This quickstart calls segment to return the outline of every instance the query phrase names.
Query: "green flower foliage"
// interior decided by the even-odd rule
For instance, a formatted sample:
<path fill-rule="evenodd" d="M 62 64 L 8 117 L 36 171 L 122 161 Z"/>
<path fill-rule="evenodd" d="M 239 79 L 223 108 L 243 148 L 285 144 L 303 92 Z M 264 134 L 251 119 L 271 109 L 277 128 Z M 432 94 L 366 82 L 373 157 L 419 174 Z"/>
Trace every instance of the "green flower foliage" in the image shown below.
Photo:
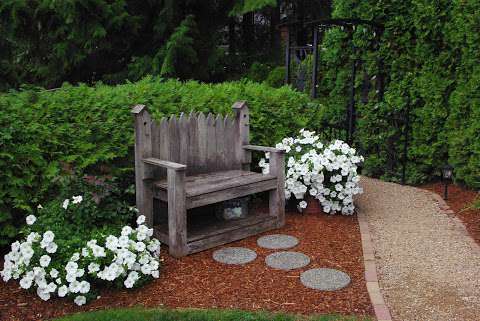
<path fill-rule="evenodd" d="M 480 3 L 476 1 L 433 1 L 420 0 L 398 1 L 367 1 L 335 0 L 333 16 L 343 18 L 359 18 L 375 21 L 385 26 L 383 33 L 375 34 L 369 26 L 359 26 L 352 33 L 351 42 L 347 30 L 333 29 L 325 33 L 320 53 L 319 80 L 319 91 L 329 115 L 325 116 L 329 123 L 342 125 L 338 115 L 345 117 L 348 100 L 352 60 L 358 59 L 360 63 L 355 84 L 357 91 L 357 113 L 356 144 L 366 157 L 364 171 L 368 174 L 395 181 L 401 178 L 407 114 L 409 115 L 408 140 L 407 182 L 419 183 L 439 174 L 439 170 L 447 161 L 455 167 L 455 179 L 473 188 L 480 188 L 480 102 L 478 93 L 480 88 L 480 34 L 478 30 L 480 23 Z M 380 70 L 377 63 L 379 59 L 383 60 L 383 70 L 387 85 L 383 101 L 379 98 L 378 85 Z M 366 78 L 370 86 L 367 103 L 359 103 Z M 373 46 L 375 37 L 380 37 L 379 48 Z"/>
<path fill-rule="evenodd" d="M 134 104 L 146 104 L 155 118 L 193 110 L 205 112 L 231 113 L 231 105 L 238 100 L 246 100 L 250 106 L 251 116 L 251 139 L 254 143 L 272 145 L 285 137 L 291 136 L 301 128 L 311 128 L 310 118 L 320 109 L 318 104 L 311 103 L 308 97 L 287 87 L 274 89 L 266 85 L 247 82 L 233 82 L 218 84 L 204 84 L 193 81 L 183 82 L 172 80 L 163 82 L 154 78 L 146 78 L 136 83 L 129 83 L 112 87 L 102 84 L 92 87 L 86 85 L 72 86 L 66 84 L 57 90 L 49 91 L 35 89 L 0 94 L 0 178 L 0 245 L 6 245 L 17 232 L 18 226 L 13 222 L 24 222 L 24 216 L 32 213 L 36 205 L 59 193 L 59 184 L 55 178 L 66 172 L 110 174 L 116 176 L 133 175 L 133 118 L 129 111 Z"/>

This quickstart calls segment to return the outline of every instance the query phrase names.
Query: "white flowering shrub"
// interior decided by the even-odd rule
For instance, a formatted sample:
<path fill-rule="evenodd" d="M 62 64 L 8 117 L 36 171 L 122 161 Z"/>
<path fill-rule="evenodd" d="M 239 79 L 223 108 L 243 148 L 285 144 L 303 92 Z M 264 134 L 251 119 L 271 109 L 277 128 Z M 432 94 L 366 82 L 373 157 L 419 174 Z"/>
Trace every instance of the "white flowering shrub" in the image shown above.
<path fill-rule="evenodd" d="M 341 140 L 336 140 L 326 145 L 321 142 L 319 136 L 313 132 L 302 129 L 299 136 L 285 138 L 275 146 L 286 151 L 286 162 L 285 195 L 287 199 L 293 197 L 299 201 L 298 205 L 300 209 L 306 208 L 307 203 L 304 199 L 306 195 L 310 195 L 318 200 L 321 204 L 325 213 L 334 214 L 338 212 L 345 215 L 350 215 L 354 213 L 353 196 L 363 192 L 359 184 L 359 177 L 357 173 L 357 165 L 363 161 L 363 156 L 357 156 L 355 150 Z M 266 159 L 261 159 L 259 165 L 265 174 L 269 172 L 268 155 Z"/>
<path fill-rule="evenodd" d="M 100 226 L 78 225 L 74 213 L 86 213 L 96 207 L 92 200 L 85 201 L 83 196 L 74 196 L 61 202 L 53 202 L 45 208 L 38 206 L 38 218 L 32 214 L 26 218 L 27 226 L 23 231 L 25 238 L 11 244 L 11 251 L 5 255 L 4 268 L 0 273 L 4 281 L 18 280 L 21 288 L 35 291 L 42 300 L 48 300 L 53 297 L 69 297 L 79 306 L 98 296 L 96 289 L 105 284 L 111 283 L 118 287 L 132 288 L 140 285 L 151 279 L 159 277 L 160 259 L 159 261 L 160 242 L 152 237 L 153 230 L 144 225 L 145 216 L 138 216 L 137 227 L 108 225 Z M 136 210 L 132 208 L 132 214 Z"/>

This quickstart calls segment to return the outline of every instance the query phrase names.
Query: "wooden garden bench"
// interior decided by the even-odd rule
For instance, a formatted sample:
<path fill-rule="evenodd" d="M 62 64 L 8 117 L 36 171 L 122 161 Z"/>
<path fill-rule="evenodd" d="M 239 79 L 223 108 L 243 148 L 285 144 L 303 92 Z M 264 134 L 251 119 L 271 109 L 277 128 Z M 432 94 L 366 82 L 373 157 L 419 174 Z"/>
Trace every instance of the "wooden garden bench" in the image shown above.
<path fill-rule="evenodd" d="M 246 102 L 238 102 L 233 105 L 234 117 L 208 114 L 192 113 L 187 116 L 164 118 L 159 122 L 153 121 L 146 107 L 142 105 L 135 106 L 132 111 L 135 117 L 135 153 L 136 203 L 140 213 L 146 216 L 147 225 L 154 228 L 155 236 L 163 243 L 168 245 L 170 254 L 179 257 L 233 241 L 284 225 L 284 151 L 275 148 L 249 145 L 249 111 Z M 187 210 L 269 190 L 269 213 L 250 215 L 246 218 L 224 222 L 221 226 L 213 225 L 199 232 L 187 232 Z M 251 151 L 270 152 L 270 174 L 266 175 L 250 171 Z M 166 202 L 168 209 L 168 227 L 154 225 L 154 199 Z"/>

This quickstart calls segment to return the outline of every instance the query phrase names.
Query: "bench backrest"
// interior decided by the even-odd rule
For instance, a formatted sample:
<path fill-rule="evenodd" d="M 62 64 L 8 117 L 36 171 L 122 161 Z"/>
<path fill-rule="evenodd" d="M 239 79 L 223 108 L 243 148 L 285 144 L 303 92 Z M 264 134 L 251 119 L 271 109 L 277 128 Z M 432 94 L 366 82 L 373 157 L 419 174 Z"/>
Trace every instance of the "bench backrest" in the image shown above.
<path fill-rule="evenodd" d="M 198 113 L 182 114 L 178 116 L 165 117 L 158 121 L 152 120 L 147 108 L 141 104 L 136 106 L 131 110 L 135 115 L 135 151 L 136 163 L 142 158 L 152 157 L 187 165 L 187 175 L 212 172 L 221 170 L 248 169 L 251 161 L 251 154 L 241 147 L 249 143 L 249 113 L 247 104 L 243 102 L 236 102 L 232 107 L 234 111 L 234 116 L 227 116 Z M 165 170 L 157 169 L 153 175 L 162 177 L 166 174 Z"/>

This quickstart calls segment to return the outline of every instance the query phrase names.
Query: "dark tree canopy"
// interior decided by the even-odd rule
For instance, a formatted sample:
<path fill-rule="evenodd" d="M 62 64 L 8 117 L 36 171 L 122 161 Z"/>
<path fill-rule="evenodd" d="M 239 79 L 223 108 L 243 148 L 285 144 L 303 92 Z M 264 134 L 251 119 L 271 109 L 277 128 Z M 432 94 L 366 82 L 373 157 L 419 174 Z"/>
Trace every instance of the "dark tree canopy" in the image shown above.
<path fill-rule="evenodd" d="M 150 0 L 146 1 L 128 0 L 73 0 L 69 1 L 39 0 L 28 1 L 16 0 L 5 0 L 0 2 L 0 70 L 3 76 L 0 82 L 0 90 L 18 87 L 22 84 L 40 85 L 49 88 L 57 87 L 63 82 L 84 82 L 91 83 L 100 80 L 109 83 L 118 83 L 127 80 L 136 80 L 148 74 L 185 79 L 191 78 L 206 81 L 219 81 L 232 78 L 241 73 L 254 61 L 267 61 L 278 62 L 282 57 L 279 31 L 275 26 L 290 14 L 292 19 L 309 19 L 330 15 L 330 1 L 296 0 Z"/>

